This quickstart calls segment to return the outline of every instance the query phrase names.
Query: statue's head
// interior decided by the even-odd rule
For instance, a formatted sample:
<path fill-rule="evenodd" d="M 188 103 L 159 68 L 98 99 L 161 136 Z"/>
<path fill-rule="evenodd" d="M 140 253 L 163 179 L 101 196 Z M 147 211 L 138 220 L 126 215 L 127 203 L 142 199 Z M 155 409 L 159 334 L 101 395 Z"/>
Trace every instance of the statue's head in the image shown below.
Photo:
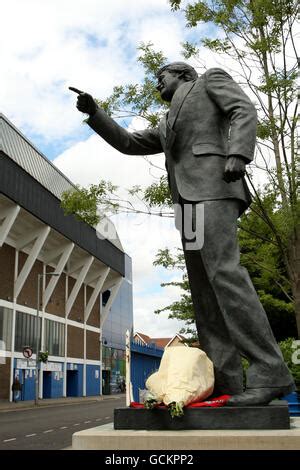
<path fill-rule="evenodd" d="M 158 80 L 157 88 L 161 95 L 162 99 L 170 102 L 174 94 L 177 89 L 182 83 L 195 80 L 198 78 L 198 74 L 194 68 L 188 64 L 183 62 L 174 62 L 164 66 L 158 71 L 156 75 Z"/>

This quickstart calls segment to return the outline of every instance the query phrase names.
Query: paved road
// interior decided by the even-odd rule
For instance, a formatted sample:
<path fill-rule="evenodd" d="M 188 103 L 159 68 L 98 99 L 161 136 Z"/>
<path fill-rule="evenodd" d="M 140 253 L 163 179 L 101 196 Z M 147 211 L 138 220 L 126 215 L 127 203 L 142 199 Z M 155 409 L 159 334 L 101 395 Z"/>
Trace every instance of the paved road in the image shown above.
<path fill-rule="evenodd" d="M 94 402 L 82 403 L 36 408 L 27 410 L 9 411 L 0 413 L 0 450 L 58 450 L 71 446 L 72 438 L 72 434 L 75 432 L 108 423 L 113 421 L 113 411 L 115 407 L 125 406 L 125 400 L 123 397 Z"/>

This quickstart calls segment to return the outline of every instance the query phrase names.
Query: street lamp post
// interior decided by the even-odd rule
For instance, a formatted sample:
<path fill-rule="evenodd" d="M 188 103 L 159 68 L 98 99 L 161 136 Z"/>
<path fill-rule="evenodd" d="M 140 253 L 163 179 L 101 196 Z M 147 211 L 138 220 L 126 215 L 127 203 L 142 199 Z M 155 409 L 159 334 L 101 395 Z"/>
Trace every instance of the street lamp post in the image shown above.
<path fill-rule="evenodd" d="M 36 358 L 35 379 L 35 405 L 38 405 L 39 393 L 39 359 L 40 339 L 39 319 L 40 299 L 40 282 L 42 278 L 48 276 L 46 275 L 53 276 L 58 276 L 61 274 L 55 273 L 50 273 L 52 272 L 48 273 L 38 274 L 37 293 L 37 305 L 36 338 Z"/>

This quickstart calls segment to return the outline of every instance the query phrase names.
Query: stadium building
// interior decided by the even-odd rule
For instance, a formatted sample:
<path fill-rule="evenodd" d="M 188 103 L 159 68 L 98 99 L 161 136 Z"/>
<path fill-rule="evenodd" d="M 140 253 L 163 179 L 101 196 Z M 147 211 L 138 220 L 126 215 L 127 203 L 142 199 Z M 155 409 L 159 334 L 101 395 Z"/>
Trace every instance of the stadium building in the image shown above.
<path fill-rule="evenodd" d="M 65 216 L 60 205 L 61 193 L 75 186 L 5 117 L 0 113 L 0 399 L 12 400 L 12 386 L 17 376 L 22 386 L 18 399 L 31 400 L 36 399 L 35 384 L 36 371 L 38 371 L 38 398 L 53 398 L 73 396 L 90 396 L 119 391 L 119 385 L 125 373 L 125 332 L 132 329 L 133 318 L 132 297 L 131 258 L 125 254 L 117 235 L 112 240 L 100 235 L 98 231 L 71 216 Z M 48 352 L 48 362 L 36 362 L 36 351 Z M 113 228 L 111 221 L 105 221 Z"/>

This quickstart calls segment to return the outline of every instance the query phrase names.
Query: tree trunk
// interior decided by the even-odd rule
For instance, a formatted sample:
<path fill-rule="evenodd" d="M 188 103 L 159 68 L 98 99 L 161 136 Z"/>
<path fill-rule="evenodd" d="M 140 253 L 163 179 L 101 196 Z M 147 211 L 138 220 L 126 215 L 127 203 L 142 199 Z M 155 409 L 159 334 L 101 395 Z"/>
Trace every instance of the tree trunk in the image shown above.
<path fill-rule="evenodd" d="M 294 300 L 296 321 L 297 325 L 298 335 L 299 340 L 300 338 L 300 225 L 295 229 L 295 234 L 293 238 L 293 242 L 291 244 L 289 253 L 290 255 L 290 262 L 293 274 L 292 285 L 292 291 Z"/>

